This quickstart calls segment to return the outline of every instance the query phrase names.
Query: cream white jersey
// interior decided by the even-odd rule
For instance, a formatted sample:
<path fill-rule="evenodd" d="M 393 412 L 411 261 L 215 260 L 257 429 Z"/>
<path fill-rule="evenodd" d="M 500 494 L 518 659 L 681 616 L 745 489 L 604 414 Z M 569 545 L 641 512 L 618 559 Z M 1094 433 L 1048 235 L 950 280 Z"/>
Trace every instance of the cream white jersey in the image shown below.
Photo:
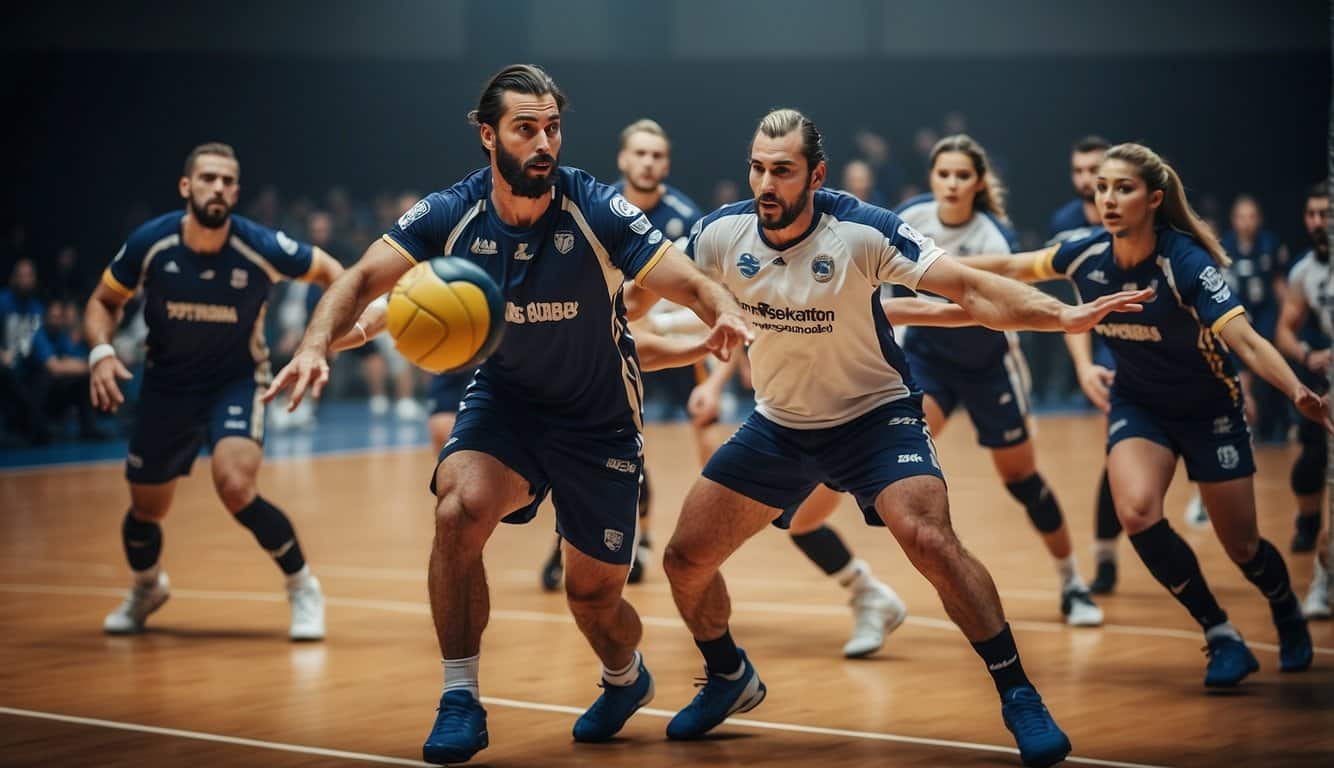
<path fill-rule="evenodd" d="M 1334 285 L 1330 284 L 1331 270 L 1328 261 L 1322 262 L 1316 258 L 1314 251 L 1309 251 L 1293 266 L 1288 275 L 1288 284 L 1302 296 L 1312 316 L 1317 319 L 1320 329 L 1326 337 L 1334 337 Z"/>
<path fill-rule="evenodd" d="M 759 225 L 754 200 L 727 205 L 703 218 L 693 230 L 686 250 L 700 268 L 718 279 L 737 297 L 757 337 L 749 349 L 758 413 L 781 426 L 798 429 L 837 427 L 882 405 L 916 394 L 917 389 L 879 301 L 880 285 L 893 282 L 914 290 L 925 271 L 944 251 L 889 211 L 840 192 L 818 189 L 813 200 L 814 215 L 811 228 L 800 239 L 782 247 L 771 246 Z"/>

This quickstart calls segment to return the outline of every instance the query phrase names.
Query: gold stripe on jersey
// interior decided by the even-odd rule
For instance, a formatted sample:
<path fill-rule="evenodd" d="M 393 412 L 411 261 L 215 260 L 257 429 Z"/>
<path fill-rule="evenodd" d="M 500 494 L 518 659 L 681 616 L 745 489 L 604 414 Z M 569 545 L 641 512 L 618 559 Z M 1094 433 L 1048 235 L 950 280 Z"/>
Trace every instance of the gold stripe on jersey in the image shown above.
<path fill-rule="evenodd" d="M 1212 323 L 1210 330 L 1215 334 L 1219 334 L 1224 326 L 1233 319 L 1238 316 L 1245 314 L 1245 308 L 1241 306 L 1237 306 L 1229 310 Z"/>
<path fill-rule="evenodd" d="M 390 246 L 411 265 L 415 266 L 418 262 L 404 247 L 387 234 L 381 236 L 381 240 Z"/>
<path fill-rule="evenodd" d="M 1241 401 L 1241 395 L 1236 378 L 1229 376 L 1224 368 L 1224 358 L 1219 352 L 1219 344 L 1213 332 L 1201 325 L 1197 345 L 1211 371 L 1225 386 L 1233 403 L 1238 405 Z"/>
<path fill-rule="evenodd" d="M 101 280 L 103 284 L 118 294 L 127 299 L 132 298 L 135 292 L 131 289 L 125 286 L 116 279 L 109 268 L 104 269 Z"/>
<path fill-rule="evenodd" d="M 1047 280 L 1063 276 L 1054 269 L 1054 259 L 1061 246 L 1056 245 L 1036 252 L 1032 267 L 1034 274 L 1038 280 Z"/>
<path fill-rule="evenodd" d="M 647 276 L 650 271 L 656 267 L 672 244 L 670 240 L 664 240 L 660 247 L 647 263 L 635 274 L 634 279 L 637 284 L 643 285 L 642 279 Z"/>
<path fill-rule="evenodd" d="M 311 282 L 312 278 L 316 273 L 318 269 L 321 254 L 328 258 L 332 259 L 332 256 L 322 249 L 317 246 L 312 246 L 312 253 L 310 265 L 306 272 L 300 276 L 293 279 L 303 282 Z"/>

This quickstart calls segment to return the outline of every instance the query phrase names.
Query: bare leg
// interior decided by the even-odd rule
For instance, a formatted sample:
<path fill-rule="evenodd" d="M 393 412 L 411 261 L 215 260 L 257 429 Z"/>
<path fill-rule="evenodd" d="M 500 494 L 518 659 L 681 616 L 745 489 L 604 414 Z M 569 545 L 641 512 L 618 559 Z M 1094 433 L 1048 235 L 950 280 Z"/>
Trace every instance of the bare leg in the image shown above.
<path fill-rule="evenodd" d="M 621 596 L 629 567 L 601 562 L 585 554 L 566 542 L 563 547 L 566 564 L 565 587 L 568 604 L 576 623 L 605 667 L 609 669 L 621 669 L 630 663 L 642 637 L 642 624 L 634 608 Z"/>

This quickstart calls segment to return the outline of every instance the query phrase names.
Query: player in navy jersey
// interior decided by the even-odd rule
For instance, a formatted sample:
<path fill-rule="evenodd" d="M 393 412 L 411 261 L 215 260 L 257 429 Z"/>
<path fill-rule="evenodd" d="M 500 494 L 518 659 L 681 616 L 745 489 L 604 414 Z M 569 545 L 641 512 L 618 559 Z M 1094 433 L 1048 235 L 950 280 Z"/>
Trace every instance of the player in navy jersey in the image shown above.
<path fill-rule="evenodd" d="M 1163 517 L 1163 501 L 1180 455 L 1185 461 L 1188 477 L 1198 484 L 1223 549 L 1268 599 L 1279 637 L 1281 670 L 1298 671 L 1310 666 L 1313 652 L 1310 636 L 1279 551 L 1258 534 L 1252 477 L 1255 468 L 1240 386 L 1226 349 L 1230 349 L 1253 371 L 1287 393 L 1304 416 L 1330 430 L 1328 403 L 1300 382 L 1279 353 L 1253 328 L 1220 271 L 1229 263 L 1216 238 L 1190 207 L 1176 172 L 1149 148 L 1126 143 L 1109 149 L 1097 175 L 1096 195 L 1104 226 L 1083 237 L 1031 254 L 980 258 L 979 265 L 1019 279 L 1037 280 L 1066 275 L 1085 301 L 1131 287 L 1157 290 L 1140 315 L 1109 314 L 1094 330 L 1107 341 L 1117 363 L 1109 415 L 1107 468 L 1118 515 L 1137 553 L 1155 578 L 1183 604 L 1204 630 L 1209 654 L 1205 686 L 1233 687 L 1259 666 L 1207 586 L 1193 551 Z"/>
<path fill-rule="evenodd" d="M 642 210 L 650 223 L 668 239 L 683 248 L 686 234 L 702 214 L 689 196 L 664 182 L 670 172 L 671 154 L 670 140 L 661 125 L 653 120 L 645 118 L 631 123 L 621 131 L 616 164 L 623 177 L 612 186 L 633 205 Z M 652 547 L 648 527 L 651 504 L 651 484 L 646 470 L 641 476 L 639 540 L 636 544 L 637 552 L 629 576 L 629 583 L 634 584 L 642 580 L 647 563 L 652 559 Z M 562 572 L 560 539 L 543 565 L 541 579 L 545 590 L 556 590 L 559 586 Z M 684 399 L 692 378 L 688 370 L 666 370 L 657 377 L 646 381 L 646 386 L 664 385 L 680 390 L 682 381 L 687 382 L 680 396 Z"/>
<path fill-rule="evenodd" d="M 169 581 L 157 562 L 162 546 L 161 520 L 168 513 L 178 477 L 188 474 L 202 445 L 210 446 L 212 479 L 218 496 L 237 521 L 250 530 L 285 573 L 292 612 L 290 635 L 295 640 L 320 640 L 324 634 L 323 598 L 287 516 L 257 492 L 256 481 L 262 458 L 265 413 L 259 396 L 271 378 L 262 319 L 272 284 L 283 279 L 301 279 L 327 287 L 343 270 L 329 254 L 231 213 L 239 193 L 239 164 L 230 145 L 211 143 L 198 146 L 188 155 L 178 187 L 187 208 L 156 217 L 133 232 L 104 273 L 86 308 L 85 328 L 90 351 L 90 397 L 96 407 L 114 412 L 124 401 L 117 380 L 131 377 L 110 345 L 123 305 L 138 292 L 143 292 L 148 352 L 135 429 L 130 439 L 126 467 L 132 503 L 122 525 L 123 544 L 136 581 L 127 599 L 104 621 L 105 632 L 116 634 L 142 631 L 145 619 L 169 597 Z"/>
<path fill-rule="evenodd" d="M 796 110 L 780 109 L 762 118 L 752 142 L 748 172 L 754 199 L 724 207 L 705 217 L 690 238 L 689 251 L 701 269 L 720 278 L 749 314 L 757 337 L 750 347 L 757 410 L 712 457 L 688 495 L 663 561 L 674 599 L 707 664 L 705 686 L 668 724 L 669 739 L 698 739 L 731 715 L 757 707 L 766 694 L 752 663 L 734 643 L 728 627 L 730 603 L 719 567 L 740 545 L 772 522 L 785 527 L 799 504 L 821 483 L 854 494 L 868 523 L 888 526 L 912 562 L 937 589 L 948 613 L 983 659 L 1001 696 L 1003 716 L 1027 765 L 1046 766 L 1061 761 L 1071 748 L 1025 674 L 994 585 L 984 566 L 965 550 L 950 526 L 945 483 L 915 383 L 881 306 L 878 290 L 887 282 L 930 291 L 954 300 L 976 320 L 999 329 L 1087 331 L 1106 311 L 1134 308 L 1148 291 L 1117 294 L 1081 308 L 1070 307 L 1035 290 L 962 266 L 894 213 L 822 187 L 827 169 L 819 130 Z"/>
<path fill-rule="evenodd" d="M 1334 283 L 1330 279 L 1328 226 L 1331 212 L 1328 182 L 1321 182 L 1308 189 L 1303 211 L 1304 223 L 1313 246 L 1299 257 L 1288 276 L 1279 320 L 1276 327 L 1275 345 L 1299 367 L 1305 383 L 1318 391 L 1327 390 L 1329 378 L 1334 375 L 1329 337 L 1334 334 Z M 1322 478 L 1328 482 L 1327 452 L 1303 422 L 1301 432 L 1302 453 L 1293 468 L 1292 485 L 1297 492 L 1299 483 L 1318 488 L 1313 494 L 1316 512 L 1309 517 L 1299 514 L 1293 548 L 1307 540 L 1319 539 L 1319 549 L 1313 568 L 1312 582 L 1302 606 L 1307 618 L 1327 619 L 1331 617 L 1330 593 L 1334 587 L 1334 553 L 1328 528 L 1321 532 L 1320 503 L 1324 488 L 1317 485 Z M 1310 476 L 1315 469 L 1321 469 L 1325 478 Z"/>
<path fill-rule="evenodd" d="M 980 445 L 990 450 L 992 461 L 1009 494 L 1022 505 L 1055 562 L 1060 582 L 1059 607 L 1070 626 L 1099 626 L 1103 619 L 1102 611 L 1093 603 L 1077 568 L 1069 531 L 1055 495 L 1039 473 L 1029 427 L 1029 374 L 1017 336 L 978 327 L 948 328 L 908 326 L 902 344 L 915 379 L 924 392 L 923 407 L 933 435 L 940 435 L 955 407 L 962 406 L 970 416 Z M 1004 188 L 990 165 L 984 148 L 967 135 L 954 135 L 939 140 L 929 154 L 928 177 L 931 193 L 906 202 L 897 211 L 900 217 L 947 252 L 965 260 L 971 254 L 1012 251 L 1016 240 L 1004 212 Z"/>
<path fill-rule="evenodd" d="M 490 165 L 417 203 L 328 290 L 317 307 L 299 351 L 266 393 L 267 399 L 291 385 L 293 404 L 308 392 L 318 397 L 328 377 L 327 354 L 332 340 L 349 332 L 367 303 L 388 291 L 415 262 L 438 257 L 467 258 L 494 277 L 506 300 L 507 331 L 497 351 L 478 368 L 430 483 L 436 496 L 435 531 L 429 575 L 432 612 L 444 661 L 444 689 L 435 723 L 422 751 L 425 760 L 439 763 L 464 761 L 488 744 L 485 714 L 478 697 L 478 653 L 490 610 L 482 549 L 498 523 L 530 521 L 548 492 L 554 497 L 557 530 L 565 540 L 565 590 L 573 618 L 602 662 L 603 693 L 573 727 L 576 741 L 606 741 L 653 695 L 653 684 L 637 649 L 642 633 L 641 620 L 621 595 L 633 557 L 642 453 L 639 366 L 624 315 L 623 282 L 627 277 L 695 311 L 712 327 L 707 347 L 724 358 L 750 335 L 736 303 L 723 287 L 703 276 L 626 198 L 581 170 L 559 166 L 564 95 L 543 69 L 532 65 L 511 65 L 491 77 L 471 115 Z"/>
<path fill-rule="evenodd" d="M 1048 228 L 1048 242 L 1062 242 L 1076 237 L 1085 236 L 1093 228 L 1101 224 L 1095 200 L 1095 185 L 1096 171 L 1111 143 L 1098 135 L 1089 135 L 1078 140 L 1071 148 L 1070 166 L 1071 182 L 1077 194 L 1076 198 L 1061 206 L 1051 217 Z"/>

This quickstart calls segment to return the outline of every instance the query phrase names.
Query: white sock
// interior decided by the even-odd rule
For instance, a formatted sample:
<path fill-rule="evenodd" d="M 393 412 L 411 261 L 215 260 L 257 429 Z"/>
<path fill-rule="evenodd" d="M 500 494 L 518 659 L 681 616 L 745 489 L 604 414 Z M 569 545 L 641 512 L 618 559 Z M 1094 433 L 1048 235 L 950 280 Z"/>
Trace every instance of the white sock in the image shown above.
<path fill-rule="evenodd" d="M 155 584 L 157 582 L 160 570 L 159 565 L 155 564 L 147 569 L 140 571 L 132 571 L 135 581 L 137 585 L 148 586 Z"/>
<path fill-rule="evenodd" d="M 288 591 L 294 591 L 308 586 L 314 578 L 307 563 L 298 572 L 285 576 L 285 585 Z"/>
<path fill-rule="evenodd" d="M 854 594 L 858 594 L 875 586 L 877 582 L 873 575 L 869 566 L 865 561 L 859 558 L 854 558 L 848 565 L 833 575 L 840 585 Z"/>
<path fill-rule="evenodd" d="M 478 682 L 480 653 L 466 658 L 450 659 L 443 659 L 442 663 L 444 671 L 444 685 L 443 692 L 448 692 L 452 690 L 467 690 L 475 700 L 479 700 L 479 686 Z"/>
<path fill-rule="evenodd" d="M 1110 562 L 1114 564 L 1117 562 L 1117 551 L 1118 539 L 1098 539 L 1094 541 L 1093 549 L 1096 563 L 1100 564 L 1106 562 Z"/>
<path fill-rule="evenodd" d="M 1073 590 L 1087 590 L 1086 586 L 1078 572 L 1075 555 L 1073 553 L 1064 558 L 1055 561 L 1061 581 L 1063 592 Z"/>
<path fill-rule="evenodd" d="M 604 664 L 602 668 L 602 678 L 609 685 L 620 687 L 626 687 L 634 684 L 638 680 L 641 660 L 641 654 L 636 649 L 631 660 L 622 670 L 611 670 Z"/>
<path fill-rule="evenodd" d="M 1205 631 L 1206 642 L 1223 637 L 1229 637 L 1236 640 L 1241 641 L 1242 637 L 1236 628 L 1229 622 L 1226 621 Z"/>

